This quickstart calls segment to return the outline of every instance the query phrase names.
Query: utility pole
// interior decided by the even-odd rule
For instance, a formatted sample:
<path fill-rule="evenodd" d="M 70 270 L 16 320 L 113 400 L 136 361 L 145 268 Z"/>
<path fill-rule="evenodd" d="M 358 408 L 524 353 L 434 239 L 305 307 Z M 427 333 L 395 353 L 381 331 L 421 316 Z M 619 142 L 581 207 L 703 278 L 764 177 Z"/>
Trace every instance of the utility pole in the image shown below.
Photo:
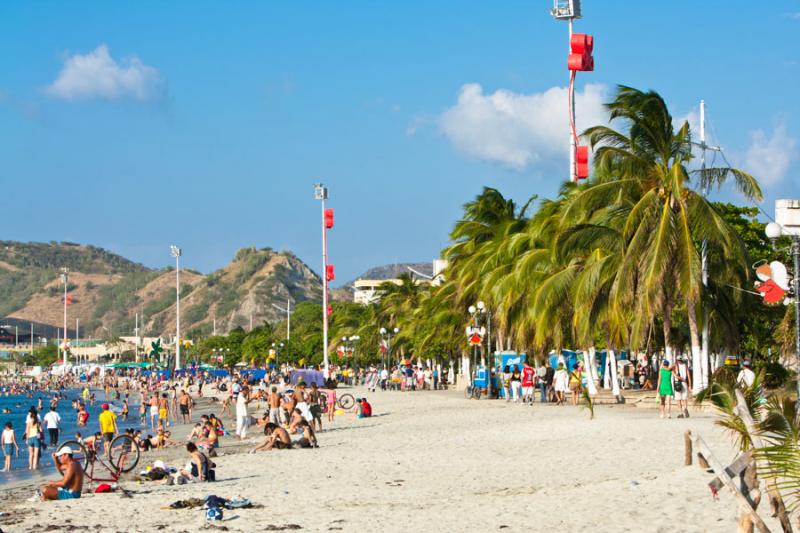
<path fill-rule="evenodd" d="M 67 347 L 68 349 L 67 316 L 67 297 L 68 279 L 69 269 L 65 268 L 61 268 L 61 278 L 64 285 L 64 292 L 63 315 L 64 324 L 63 349 L 62 353 L 64 366 L 66 366 L 68 362 Z"/>
<path fill-rule="evenodd" d="M 328 285 L 333 273 L 328 264 L 327 235 L 327 230 L 333 228 L 333 213 L 331 209 L 329 214 L 325 207 L 325 202 L 328 197 L 328 188 L 318 182 L 315 186 L 315 199 L 321 201 L 322 211 L 322 253 L 323 303 L 322 307 L 323 319 L 323 370 L 325 379 L 329 379 L 328 324 L 329 318 L 328 303 Z"/>
<path fill-rule="evenodd" d="M 566 20 L 568 24 L 568 40 L 569 44 L 568 63 L 569 76 L 568 95 L 569 140 L 569 181 L 575 183 L 588 177 L 589 173 L 588 162 L 588 146 L 578 146 L 578 137 L 575 119 L 575 93 L 574 88 L 577 71 L 594 71 L 593 48 L 593 36 L 584 34 L 577 34 L 573 32 L 574 19 L 582 18 L 581 0 L 555 0 L 550 13 L 557 20 Z"/>
<path fill-rule="evenodd" d="M 709 359 L 709 306 L 701 302 L 703 313 L 700 354 L 692 353 L 693 379 L 693 394 L 708 387 L 710 370 Z M 706 142 L 705 119 L 705 102 L 701 99 L 700 104 L 700 143 L 693 143 L 701 149 L 701 171 L 706 170 L 706 150 L 722 152 L 720 146 L 709 146 Z M 704 237 L 701 246 L 701 276 L 703 288 L 703 294 L 706 295 L 708 290 L 708 243 Z M 706 183 L 701 192 L 705 198 L 710 192 Z"/>
<path fill-rule="evenodd" d="M 180 369 L 181 344 L 180 329 L 180 275 L 179 260 L 182 253 L 181 249 L 175 245 L 170 245 L 171 254 L 176 260 L 176 349 L 175 370 Z"/>

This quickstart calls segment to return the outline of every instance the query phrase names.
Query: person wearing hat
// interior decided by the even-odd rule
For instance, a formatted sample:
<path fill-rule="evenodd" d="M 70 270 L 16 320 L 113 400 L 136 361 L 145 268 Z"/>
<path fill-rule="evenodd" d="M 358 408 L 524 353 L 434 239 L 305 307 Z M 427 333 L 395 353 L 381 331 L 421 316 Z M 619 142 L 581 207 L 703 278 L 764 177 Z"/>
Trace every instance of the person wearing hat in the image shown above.
<path fill-rule="evenodd" d="M 113 412 L 109 410 L 109 404 L 105 403 L 102 406 L 102 411 L 99 416 L 100 429 L 107 447 L 105 448 L 110 449 L 110 444 L 114 437 L 117 431 L 116 416 Z"/>
<path fill-rule="evenodd" d="M 673 388 L 674 390 L 674 398 L 678 405 L 678 409 L 680 413 L 677 418 L 689 418 L 688 403 L 689 392 L 692 387 L 692 382 L 687 361 L 685 356 L 679 354 L 675 367 Z"/>
<path fill-rule="evenodd" d="M 62 481 L 52 481 L 41 487 L 39 492 L 42 500 L 57 500 L 76 499 L 81 497 L 84 473 L 82 468 L 78 461 L 73 459 L 73 450 L 68 446 L 62 446 L 57 452 L 52 455 L 54 463 L 59 471 L 63 476 Z"/>
<path fill-rule="evenodd" d="M 746 388 L 750 388 L 753 384 L 755 380 L 755 373 L 751 369 L 751 365 L 750 361 L 745 360 L 739 373 L 737 377 L 737 384 Z"/>

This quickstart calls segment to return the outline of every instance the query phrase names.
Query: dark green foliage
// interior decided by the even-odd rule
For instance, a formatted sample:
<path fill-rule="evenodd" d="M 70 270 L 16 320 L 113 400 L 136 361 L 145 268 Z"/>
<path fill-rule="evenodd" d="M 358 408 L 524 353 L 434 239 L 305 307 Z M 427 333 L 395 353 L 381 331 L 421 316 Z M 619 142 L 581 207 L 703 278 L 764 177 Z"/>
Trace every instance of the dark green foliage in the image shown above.
<path fill-rule="evenodd" d="M 784 387 L 790 378 L 790 372 L 784 366 L 777 362 L 761 361 L 757 361 L 754 370 L 758 373 L 763 370 L 765 374 L 763 384 L 767 389 L 779 389 Z"/>

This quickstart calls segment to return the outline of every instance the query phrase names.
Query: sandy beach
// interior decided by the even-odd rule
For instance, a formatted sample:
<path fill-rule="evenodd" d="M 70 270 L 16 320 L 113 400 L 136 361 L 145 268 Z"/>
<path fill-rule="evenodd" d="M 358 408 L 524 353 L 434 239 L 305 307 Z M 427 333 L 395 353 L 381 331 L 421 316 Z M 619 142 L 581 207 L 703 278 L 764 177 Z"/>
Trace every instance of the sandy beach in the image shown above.
<path fill-rule="evenodd" d="M 311 531 L 579 531 L 728 532 L 736 529 L 737 504 L 725 488 L 715 502 L 707 485 L 712 477 L 696 466 L 683 467 L 683 433 L 687 428 L 703 436 L 723 462 L 735 457 L 730 440 L 713 423 L 714 415 L 698 411 L 689 420 L 660 420 L 655 410 L 621 406 L 597 406 L 594 420 L 581 408 L 535 404 L 532 408 L 498 401 L 469 401 L 456 391 L 368 394 L 377 416 L 359 421 L 350 414 L 339 417 L 319 435 L 320 449 L 263 452 L 251 456 L 231 437 L 223 438 L 216 483 L 169 486 L 129 481 L 121 485 L 132 494 L 86 494 L 78 501 L 30 503 L 23 500 L 33 492 L 29 485 L 3 491 L 3 513 L 0 524 L 4 532 L 72 531 L 197 531 L 205 528 L 232 531 L 296 530 Z M 260 508 L 225 511 L 225 520 L 208 526 L 203 511 L 165 509 L 174 500 L 211 495 L 248 498 Z M 186 462 L 186 452 L 175 448 L 143 455 L 143 467 L 159 458 L 176 467 Z"/>

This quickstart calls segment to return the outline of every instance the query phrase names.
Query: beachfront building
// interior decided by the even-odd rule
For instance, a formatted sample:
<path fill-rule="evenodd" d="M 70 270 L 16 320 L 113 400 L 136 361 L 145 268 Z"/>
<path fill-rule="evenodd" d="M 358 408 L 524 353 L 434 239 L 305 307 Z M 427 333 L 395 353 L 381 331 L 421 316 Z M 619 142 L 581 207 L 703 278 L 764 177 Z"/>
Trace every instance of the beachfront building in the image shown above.
<path fill-rule="evenodd" d="M 378 302 L 381 297 L 380 287 L 385 283 L 392 283 L 398 286 L 402 284 L 401 280 L 396 278 L 391 278 L 387 279 L 359 279 L 353 282 L 354 302 L 364 305 Z M 439 285 L 444 281 L 443 272 L 447 265 L 447 261 L 443 259 L 437 259 L 432 262 L 432 275 L 419 272 L 409 267 L 406 267 L 414 277 L 416 284 L 429 284 L 435 286 Z"/>

